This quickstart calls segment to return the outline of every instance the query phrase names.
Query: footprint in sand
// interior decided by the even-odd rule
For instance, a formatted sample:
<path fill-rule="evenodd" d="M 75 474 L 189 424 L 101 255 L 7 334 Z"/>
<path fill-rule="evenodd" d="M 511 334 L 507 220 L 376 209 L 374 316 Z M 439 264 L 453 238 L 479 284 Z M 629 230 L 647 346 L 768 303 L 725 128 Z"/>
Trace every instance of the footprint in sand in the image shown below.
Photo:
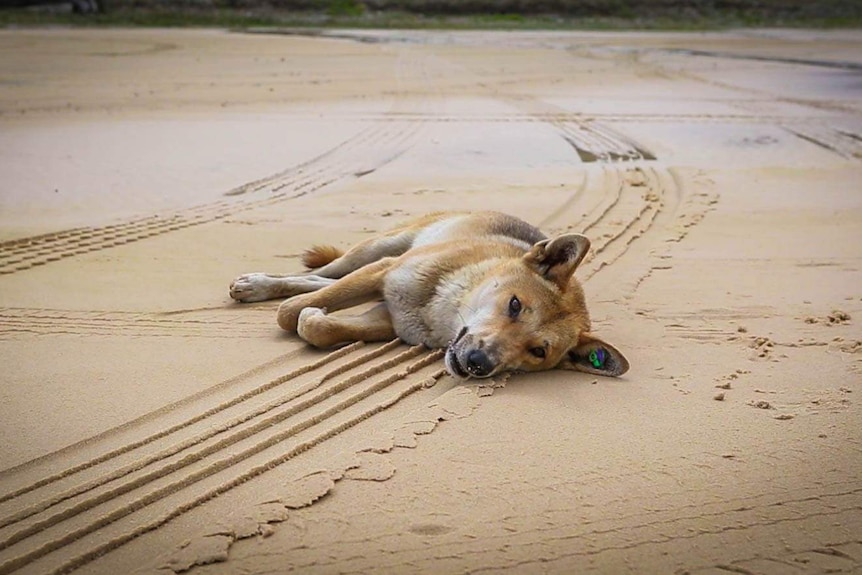
<path fill-rule="evenodd" d="M 829 315 L 824 318 L 820 318 L 812 316 L 806 317 L 804 321 L 808 324 L 822 324 L 828 326 L 841 325 L 850 323 L 851 317 L 848 313 L 837 309 L 832 311 Z"/>

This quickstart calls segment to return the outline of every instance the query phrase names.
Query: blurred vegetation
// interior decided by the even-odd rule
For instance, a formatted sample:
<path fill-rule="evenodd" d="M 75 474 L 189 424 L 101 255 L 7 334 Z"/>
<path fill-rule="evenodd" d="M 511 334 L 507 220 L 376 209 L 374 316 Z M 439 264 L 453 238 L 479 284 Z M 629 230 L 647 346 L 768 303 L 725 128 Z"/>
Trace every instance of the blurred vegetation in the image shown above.
<path fill-rule="evenodd" d="M 64 7 L 60 0 L 43 0 L 44 6 L 23 6 L 40 0 L 0 0 L 0 25 L 16 26 L 62 24 L 120 26 L 210 26 L 239 28 L 267 26 L 290 27 L 362 27 L 516 29 L 707 29 L 750 26 L 767 27 L 859 27 L 862 22 L 862 0 L 641 0 L 634 2 L 627 0 L 67 0 Z M 97 6 L 98 10 L 80 10 L 82 2 Z"/>

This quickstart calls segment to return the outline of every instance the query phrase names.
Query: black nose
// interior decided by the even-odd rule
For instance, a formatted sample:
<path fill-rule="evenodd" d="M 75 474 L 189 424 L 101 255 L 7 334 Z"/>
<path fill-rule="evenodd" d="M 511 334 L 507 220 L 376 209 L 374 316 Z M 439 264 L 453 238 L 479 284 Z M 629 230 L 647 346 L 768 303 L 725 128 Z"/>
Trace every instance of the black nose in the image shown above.
<path fill-rule="evenodd" d="M 494 366 L 484 351 L 476 349 L 469 352 L 466 359 L 466 370 L 472 375 L 478 377 L 484 377 L 489 375 L 493 371 Z"/>

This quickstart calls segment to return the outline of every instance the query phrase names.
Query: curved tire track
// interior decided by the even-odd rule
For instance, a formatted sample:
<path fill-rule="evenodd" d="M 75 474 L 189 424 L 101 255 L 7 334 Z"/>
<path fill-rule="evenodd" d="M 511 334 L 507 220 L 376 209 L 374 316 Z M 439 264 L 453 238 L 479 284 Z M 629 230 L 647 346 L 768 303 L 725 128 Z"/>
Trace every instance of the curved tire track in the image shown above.
<path fill-rule="evenodd" d="M 501 95 L 494 93 L 495 97 L 527 114 L 534 119 L 554 126 L 563 138 L 576 152 L 583 163 L 599 162 L 604 163 L 635 161 L 651 161 L 656 159 L 655 155 L 640 144 L 615 129 L 592 118 L 580 115 L 574 116 L 570 111 L 536 98 L 511 95 Z"/>
<path fill-rule="evenodd" d="M 566 213 L 582 210 L 580 220 L 556 231 L 575 231 L 589 235 L 593 247 L 582 266 L 582 279 L 586 281 L 626 254 L 634 242 L 656 231 L 655 225 L 664 214 L 664 223 L 668 223 L 682 201 L 682 190 L 678 182 L 668 169 L 655 163 L 657 157 L 644 146 L 611 127 L 586 116 L 573 117 L 571 112 L 535 98 L 520 96 L 495 94 L 495 96 L 533 118 L 553 126 L 559 134 L 575 151 L 587 168 L 585 179 L 575 193 L 542 222 L 542 227 L 564 220 Z"/>
<path fill-rule="evenodd" d="M 642 168 L 638 167 L 624 170 L 606 170 L 605 179 L 605 186 L 614 189 L 614 201 L 594 219 L 586 222 L 582 229 L 593 238 L 591 253 L 586 261 L 582 279 L 587 281 L 607 266 L 617 261 L 629 251 L 633 243 L 653 231 L 658 216 L 664 210 L 672 213 L 676 206 L 676 194 L 672 193 L 672 180 L 663 172 L 654 168 Z"/>

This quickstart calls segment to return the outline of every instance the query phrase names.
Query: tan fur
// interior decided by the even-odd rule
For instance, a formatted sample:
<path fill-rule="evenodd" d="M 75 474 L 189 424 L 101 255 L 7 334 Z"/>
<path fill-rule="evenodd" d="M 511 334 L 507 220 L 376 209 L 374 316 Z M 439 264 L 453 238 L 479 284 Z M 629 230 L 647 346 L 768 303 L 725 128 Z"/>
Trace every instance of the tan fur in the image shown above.
<path fill-rule="evenodd" d="M 574 233 L 548 240 L 538 229 L 514 217 L 494 212 L 452 213 L 433 213 L 381 236 L 365 241 L 342 254 L 331 246 L 316 246 L 305 253 L 302 262 L 316 270 L 305 274 L 279 276 L 259 273 L 242 275 L 231 284 L 230 296 L 239 301 L 258 301 L 286 296 L 277 313 L 278 325 L 320 348 L 356 341 L 382 341 L 398 336 L 407 343 L 446 348 L 446 368 L 457 377 L 486 377 L 508 370 L 532 371 L 556 368 L 575 369 L 597 374 L 617 376 L 628 370 L 628 362 L 616 348 L 593 335 L 582 288 L 573 274 L 589 249 L 589 239 Z M 348 316 L 328 314 L 374 300 L 383 301 L 361 315 Z"/>

